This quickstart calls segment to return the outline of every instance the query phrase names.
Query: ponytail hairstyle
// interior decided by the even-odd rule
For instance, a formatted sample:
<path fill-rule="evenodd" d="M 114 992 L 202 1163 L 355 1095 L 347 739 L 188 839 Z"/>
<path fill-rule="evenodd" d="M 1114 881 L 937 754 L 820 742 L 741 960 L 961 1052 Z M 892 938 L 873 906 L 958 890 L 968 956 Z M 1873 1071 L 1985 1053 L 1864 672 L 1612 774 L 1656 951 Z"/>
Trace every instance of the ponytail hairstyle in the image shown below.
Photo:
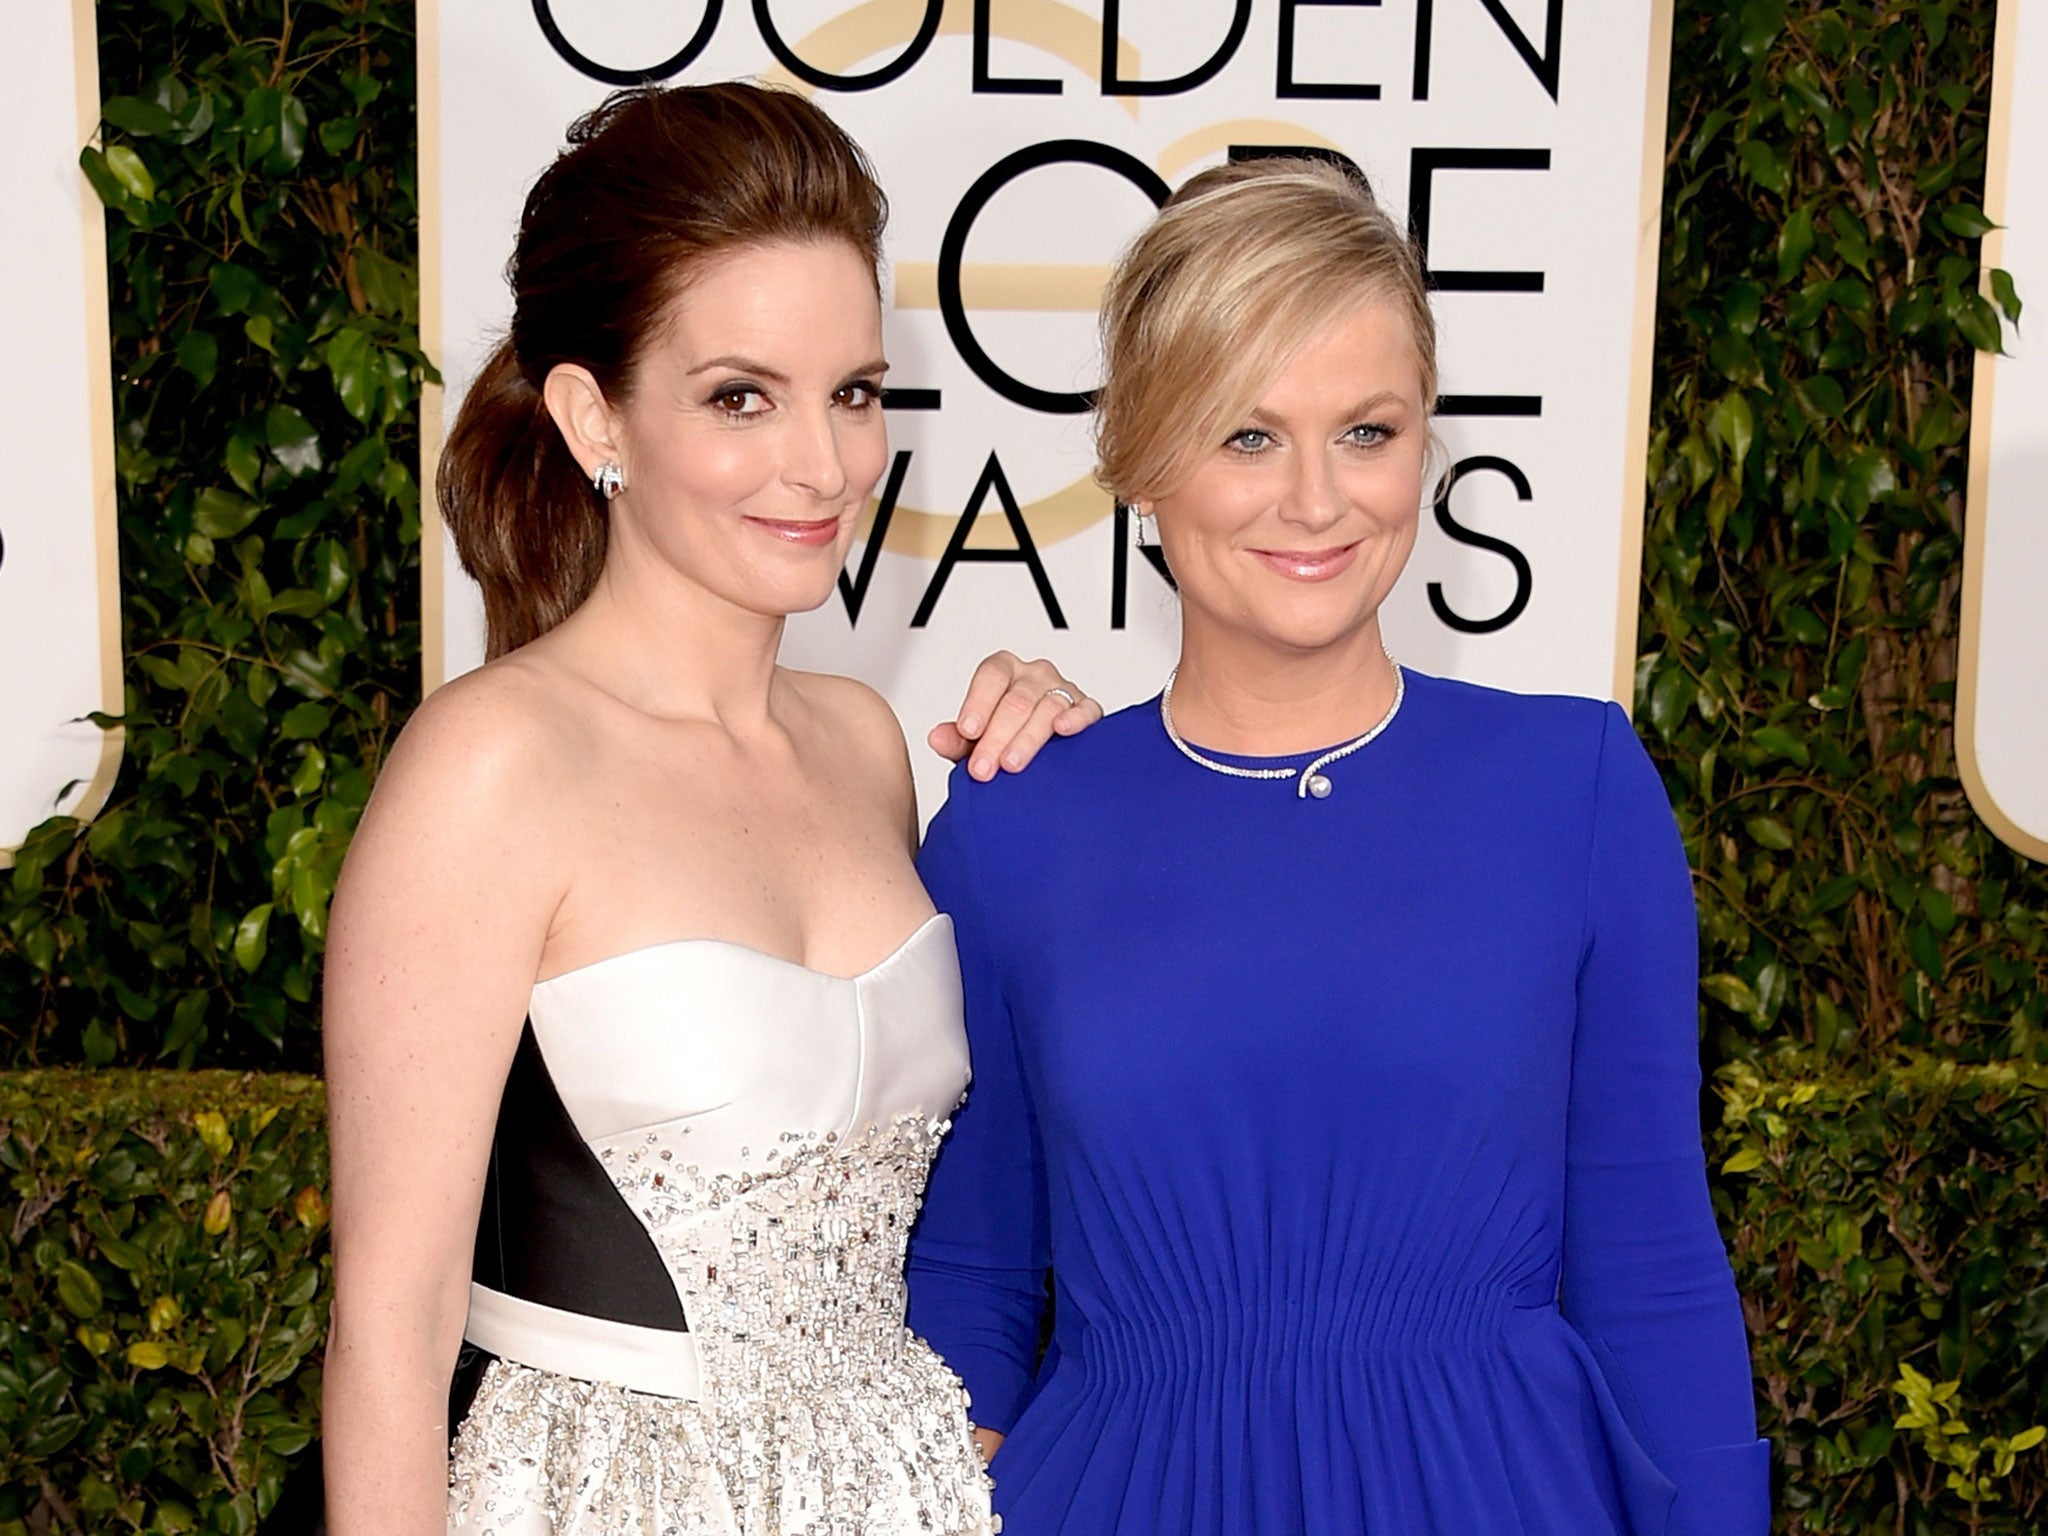
<path fill-rule="evenodd" d="M 843 241 L 878 268 L 887 205 L 862 151 L 820 109 L 795 94 L 739 83 L 620 90 L 569 128 L 567 145 L 526 198 L 508 278 L 515 299 L 510 333 L 490 355 L 465 396 L 437 466 L 438 500 L 464 568 L 483 589 L 489 658 L 499 657 L 559 624 L 589 596 L 603 566 L 608 542 L 607 510 L 547 412 L 541 390 L 551 370 L 562 363 L 586 367 L 615 406 L 631 398 L 637 362 L 695 271 L 714 256 L 762 244 Z"/>

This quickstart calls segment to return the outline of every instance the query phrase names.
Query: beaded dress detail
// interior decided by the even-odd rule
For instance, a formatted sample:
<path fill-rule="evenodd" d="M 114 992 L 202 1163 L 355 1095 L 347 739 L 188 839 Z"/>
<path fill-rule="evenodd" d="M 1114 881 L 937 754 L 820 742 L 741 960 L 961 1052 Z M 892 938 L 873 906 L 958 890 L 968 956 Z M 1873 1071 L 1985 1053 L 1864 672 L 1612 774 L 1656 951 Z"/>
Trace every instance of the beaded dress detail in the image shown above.
<path fill-rule="evenodd" d="M 674 1294 L 649 1300 L 681 1311 L 668 1332 L 474 1288 L 469 1338 L 493 1357 L 451 1447 L 449 1532 L 472 1536 L 987 1536 L 997 1530 L 959 1379 L 904 1324 L 903 1256 L 931 1163 L 968 1078 L 950 920 L 937 917 L 880 965 L 856 978 L 834 977 L 733 944 L 691 940 L 630 952 L 537 985 L 529 1025 L 553 1088 L 595 1164 L 643 1231 Z"/>

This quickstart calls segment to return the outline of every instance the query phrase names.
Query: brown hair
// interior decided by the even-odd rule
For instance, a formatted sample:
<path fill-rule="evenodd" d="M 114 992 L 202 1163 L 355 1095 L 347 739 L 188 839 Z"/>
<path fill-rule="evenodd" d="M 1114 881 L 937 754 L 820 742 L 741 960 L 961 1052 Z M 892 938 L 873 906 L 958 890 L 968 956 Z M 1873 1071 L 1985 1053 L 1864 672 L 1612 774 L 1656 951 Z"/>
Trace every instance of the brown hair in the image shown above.
<path fill-rule="evenodd" d="M 860 149 L 817 106 L 794 94 L 736 82 L 708 86 L 622 89 L 570 127 L 567 147 L 537 181 L 526 199 L 508 279 L 515 295 L 512 326 L 469 387 L 438 464 L 438 499 L 464 568 L 483 588 L 489 656 L 495 658 L 552 628 L 580 605 L 597 581 L 608 545 L 605 507 L 547 413 L 540 391 L 551 369 L 567 362 L 586 367 L 613 403 L 629 399 L 637 361 L 696 266 L 732 249 L 779 242 L 844 241 L 878 267 L 887 204 Z"/>
<path fill-rule="evenodd" d="M 1378 205 L 1362 180 L 1321 159 L 1280 156 L 1213 168 L 1189 179 L 1124 253 L 1106 291 L 1101 321 L 1105 377 L 1096 402 L 1098 481 L 1121 502 L 1170 494 L 1193 472 L 1197 461 L 1254 407 L 1296 349 L 1318 330 L 1363 302 L 1390 303 L 1409 322 L 1417 354 L 1425 413 L 1434 410 L 1437 385 L 1436 338 L 1422 261 L 1403 228 Z"/>

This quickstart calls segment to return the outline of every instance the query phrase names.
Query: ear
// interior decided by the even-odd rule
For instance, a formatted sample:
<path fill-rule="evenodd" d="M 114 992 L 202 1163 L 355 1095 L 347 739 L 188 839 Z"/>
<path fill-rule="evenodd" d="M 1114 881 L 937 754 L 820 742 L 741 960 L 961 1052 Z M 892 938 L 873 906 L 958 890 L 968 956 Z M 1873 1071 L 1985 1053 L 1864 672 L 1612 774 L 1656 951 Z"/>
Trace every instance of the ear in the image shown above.
<path fill-rule="evenodd" d="M 602 463 L 617 463 L 624 467 L 619 444 L 620 424 L 593 375 L 581 365 L 564 363 L 551 368 L 541 390 L 546 408 L 587 478 L 593 475 Z"/>

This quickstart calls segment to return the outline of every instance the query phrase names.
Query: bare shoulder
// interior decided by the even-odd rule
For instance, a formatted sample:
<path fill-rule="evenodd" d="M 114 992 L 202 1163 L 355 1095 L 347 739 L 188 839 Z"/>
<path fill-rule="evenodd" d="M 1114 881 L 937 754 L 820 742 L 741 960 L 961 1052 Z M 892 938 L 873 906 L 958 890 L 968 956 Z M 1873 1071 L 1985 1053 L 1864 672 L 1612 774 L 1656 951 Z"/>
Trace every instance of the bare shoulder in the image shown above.
<path fill-rule="evenodd" d="M 833 764 L 851 768 L 871 804 L 895 825 L 914 826 L 916 798 L 908 749 L 899 720 L 889 702 L 873 688 L 857 680 L 833 674 L 785 671 L 783 675 L 800 700 L 809 723 L 807 748 Z"/>
<path fill-rule="evenodd" d="M 559 769 L 578 735 L 567 719 L 565 691 L 560 683 L 514 658 L 473 671 L 440 687 L 418 707 L 401 733 L 379 779 L 380 788 L 393 781 L 401 788 L 416 780 L 439 790 L 458 784 L 487 797 L 506 792 L 517 793 L 523 784 Z"/>
<path fill-rule="evenodd" d="M 375 845 L 391 839 L 418 852 L 464 849 L 482 855 L 510 836 L 529 847 L 545 835 L 574 778 L 579 739 L 562 683 L 513 660 L 480 668 L 437 689 L 413 713 L 382 767 L 357 841 Z"/>
<path fill-rule="evenodd" d="M 843 744 L 891 762 L 908 762 L 903 730 L 892 706 L 877 690 L 859 680 L 835 674 L 785 671 L 784 676 L 825 730 L 832 732 Z"/>

